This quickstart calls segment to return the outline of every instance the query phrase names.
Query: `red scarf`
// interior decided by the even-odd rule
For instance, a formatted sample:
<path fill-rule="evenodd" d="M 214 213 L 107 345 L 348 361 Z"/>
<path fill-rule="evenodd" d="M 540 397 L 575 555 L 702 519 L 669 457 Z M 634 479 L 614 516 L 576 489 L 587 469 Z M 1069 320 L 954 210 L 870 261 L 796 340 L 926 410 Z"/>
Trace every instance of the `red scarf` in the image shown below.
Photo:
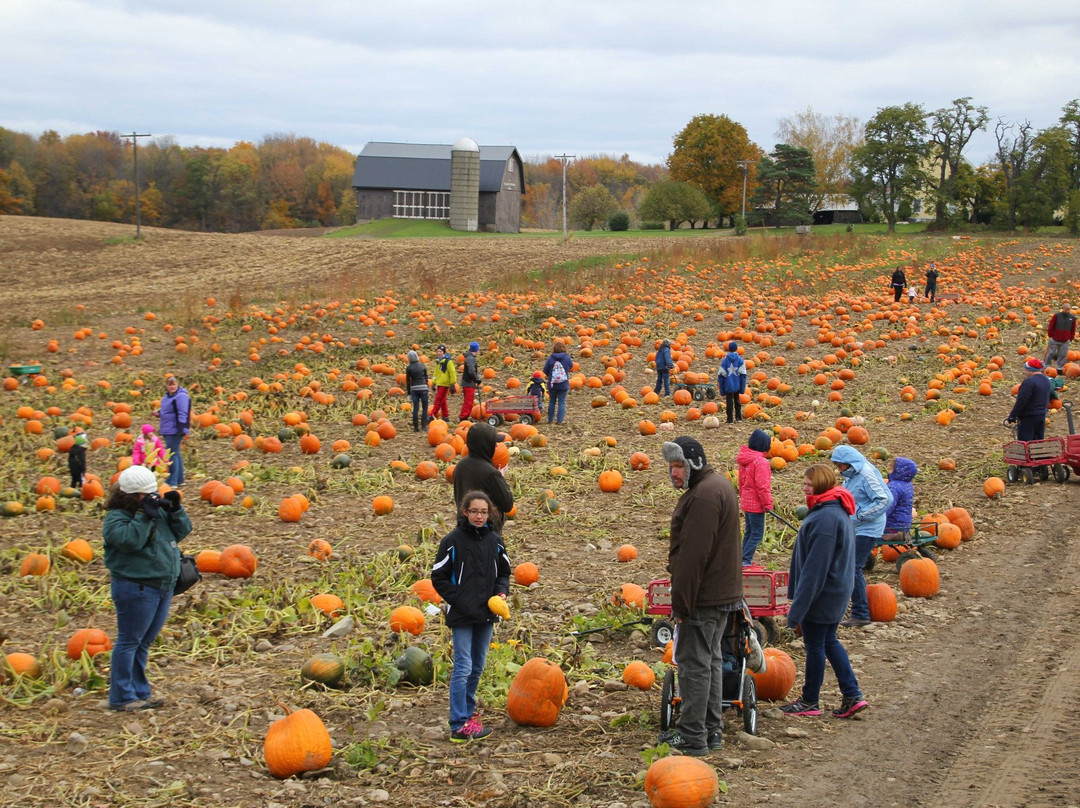
<path fill-rule="evenodd" d="M 820 494 L 811 494 L 806 496 L 806 503 L 809 509 L 812 509 L 823 503 L 834 500 L 839 500 L 842 506 L 849 515 L 854 515 L 856 509 L 854 499 L 851 492 L 839 485 Z"/>

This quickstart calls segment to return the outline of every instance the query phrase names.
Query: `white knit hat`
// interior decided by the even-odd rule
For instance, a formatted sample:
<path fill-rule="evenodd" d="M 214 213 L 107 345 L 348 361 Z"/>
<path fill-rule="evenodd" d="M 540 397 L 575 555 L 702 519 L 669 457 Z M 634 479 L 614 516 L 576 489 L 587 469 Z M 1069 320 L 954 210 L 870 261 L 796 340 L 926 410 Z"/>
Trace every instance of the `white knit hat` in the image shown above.
<path fill-rule="evenodd" d="M 141 465 L 132 465 L 121 472 L 118 482 L 121 491 L 130 494 L 142 493 L 147 494 L 157 493 L 158 487 L 157 479 L 152 471 Z"/>

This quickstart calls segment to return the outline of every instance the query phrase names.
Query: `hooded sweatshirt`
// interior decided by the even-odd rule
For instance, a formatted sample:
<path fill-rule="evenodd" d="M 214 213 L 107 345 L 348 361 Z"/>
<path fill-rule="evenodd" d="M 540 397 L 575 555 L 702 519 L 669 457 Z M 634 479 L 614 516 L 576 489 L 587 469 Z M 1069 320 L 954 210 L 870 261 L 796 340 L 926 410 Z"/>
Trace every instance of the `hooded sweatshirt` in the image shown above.
<path fill-rule="evenodd" d="M 885 526 L 885 533 L 907 532 L 911 528 L 914 491 L 912 481 L 916 475 L 918 470 L 916 462 L 904 457 L 896 457 L 893 470 L 889 474 L 887 486 L 894 499 L 892 506 L 888 509 Z"/>
<path fill-rule="evenodd" d="M 771 489 L 771 466 L 764 452 L 751 449 L 747 444 L 740 448 L 737 458 L 740 506 L 744 513 L 762 513 L 772 509 L 774 504 Z"/>
<path fill-rule="evenodd" d="M 460 516 L 456 528 L 444 537 L 440 543 L 431 574 L 432 585 L 445 601 L 446 624 L 451 627 L 495 622 L 499 619 L 486 605 L 491 596 L 509 593 L 510 563 L 501 537 L 493 528 L 490 520 L 479 528 L 473 526 L 465 516 Z"/>
<path fill-rule="evenodd" d="M 477 422 L 467 430 L 465 441 L 469 453 L 455 466 L 453 479 L 456 510 L 460 511 L 464 496 L 471 491 L 481 491 L 490 497 L 498 512 L 491 515 L 492 526 L 497 533 L 501 533 L 505 513 L 514 507 L 514 497 L 502 473 L 494 466 L 493 457 L 497 442 L 497 434 L 494 428 L 485 422 Z"/>
<path fill-rule="evenodd" d="M 813 623 L 836 624 L 844 617 L 854 583 L 854 534 L 851 517 L 855 510 L 855 501 L 850 491 L 838 487 L 806 500 L 811 509 L 802 523 L 793 549 L 789 573 L 789 592 L 791 600 L 787 621 L 791 628 L 805 621 Z"/>
<path fill-rule="evenodd" d="M 856 536 L 871 536 L 879 539 L 884 533 L 887 512 L 893 502 L 893 498 L 880 473 L 861 453 L 849 446 L 840 445 L 831 452 L 831 462 L 848 464 L 849 468 L 841 473 L 844 488 L 851 492 L 855 502 L 855 511 L 852 520 Z"/>

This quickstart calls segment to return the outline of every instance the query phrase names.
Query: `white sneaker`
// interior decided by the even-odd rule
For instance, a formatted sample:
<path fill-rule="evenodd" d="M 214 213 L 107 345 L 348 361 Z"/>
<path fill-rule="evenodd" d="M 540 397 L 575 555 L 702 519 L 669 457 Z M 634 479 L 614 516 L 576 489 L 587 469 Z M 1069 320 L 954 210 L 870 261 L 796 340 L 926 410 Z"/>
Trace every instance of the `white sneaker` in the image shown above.
<path fill-rule="evenodd" d="M 767 665 L 756 631 L 751 629 L 748 634 L 749 638 L 749 649 L 747 659 L 747 665 L 750 670 L 756 673 L 766 673 Z"/>

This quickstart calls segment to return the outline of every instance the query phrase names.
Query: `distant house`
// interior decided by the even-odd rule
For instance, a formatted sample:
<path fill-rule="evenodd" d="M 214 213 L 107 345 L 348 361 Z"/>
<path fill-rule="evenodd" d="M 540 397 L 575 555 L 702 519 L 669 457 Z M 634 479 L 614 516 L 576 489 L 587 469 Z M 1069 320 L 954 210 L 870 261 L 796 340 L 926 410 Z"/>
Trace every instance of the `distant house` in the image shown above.
<path fill-rule="evenodd" d="M 821 207 L 813 213 L 813 224 L 817 225 L 834 224 L 857 224 L 863 221 L 858 205 L 853 198 L 843 195 L 826 197 Z"/>
<path fill-rule="evenodd" d="M 478 190 L 475 170 L 467 183 L 454 188 L 454 196 L 478 194 L 478 199 L 470 206 L 475 213 L 468 229 L 492 232 L 517 233 L 520 229 L 521 203 L 524 183 L 522 159 L 514 146 L 479 146 L 466 137 L 452 145 L 369 142 L 357 158 L 353 182 L 357 203 L 357 222 L 362 223 L 381 218 L 451 219 L 451 153 L 470 155 L 475 166 L 475 152 L 479 152 Z"/>

